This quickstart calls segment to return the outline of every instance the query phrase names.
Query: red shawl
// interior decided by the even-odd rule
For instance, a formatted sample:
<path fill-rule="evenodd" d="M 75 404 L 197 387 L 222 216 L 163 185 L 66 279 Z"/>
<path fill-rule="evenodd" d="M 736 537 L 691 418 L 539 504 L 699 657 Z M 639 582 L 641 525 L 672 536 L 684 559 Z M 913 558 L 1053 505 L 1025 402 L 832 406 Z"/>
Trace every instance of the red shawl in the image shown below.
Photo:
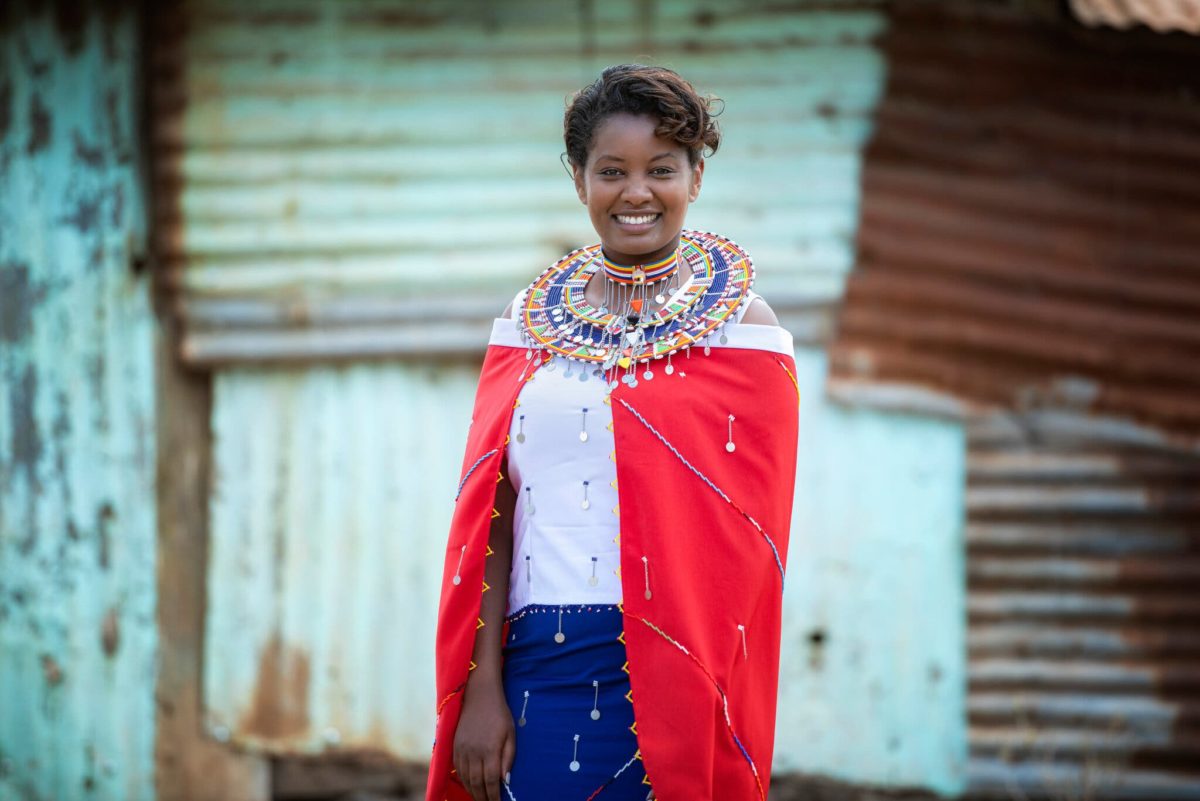
<path fill-rule="evenodd" d="M 714 346 L 708 356 L 695 346 L 690 357 L 676 355 L 674 376 L 662 372 L 632 388 L 620 383 L 611 396 L 617 465 L 625 636 L 639 748 L 656 796 L 665 801 L 765 801 L 771 766 L 778 676 L 781 603 L 796 464 L 798 390 L 793 357 L 769 350 Z M 437 724 L 426 801 L 471 801 L 468 793 L 451 772 L 453 742 L 476 633 L 493 502 L 514 404 L 522 384 L 541 363 L 539 354 L 527 361 L 525 348 L 490 345 L 482 370 L 446 554 L 437 635 Z M 727 451 L 730 413 L 735 450 Z M 646 598 L 645 565 L 652 597 Z"/>

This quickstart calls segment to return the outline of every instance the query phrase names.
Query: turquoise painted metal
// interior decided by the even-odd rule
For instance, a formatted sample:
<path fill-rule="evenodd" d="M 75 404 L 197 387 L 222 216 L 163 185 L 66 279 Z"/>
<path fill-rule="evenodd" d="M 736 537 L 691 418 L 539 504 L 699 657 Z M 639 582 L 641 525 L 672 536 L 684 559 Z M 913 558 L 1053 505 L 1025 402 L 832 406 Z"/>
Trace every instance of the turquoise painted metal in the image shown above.
<path fill-rule="evenodd" d="M 273 751 L 317 752 L 330 748 L 379 750 L 414 760 L 428 759 L 434 720 L 432 655 L 444 549 L 472 406 L 478 366 L 361 365 L 270 370 L 234 368 L 215 374 L 213 427 L 214 453 L 204 688 L 208 729 L 215 738 Z"/>
<path fill-rule="evenodd" d="M 452 280 L 459 294 L 503 300 L 568 249 L 592 242 L 595 236 L 560 160 L 564 99 L 612 63 L 647 60 L 671 67 L 724 100 L 724 143 L 711 161 L 688 223 L 728 235 L 754 254 L 765 293 L 836 302 L 853 262 L 861 149 L 870 132 L 870 117 L 883 88 L 883 62 L 872 41 L 884 29 L 884 13 L 865 2 L 704 3 L 693 0 L 607 0 L 601 4 L 516 0 L 482 5 L 441 0 L 416 5 L 276 0 L 267 9 L 235 0 L 196 0 L 181 9 L 182 40 L 162 39 L 156 59 L 167 79 L 157 90 L 156 141 L 162 148 L 164 262 L 170 280 L 179 286 L 185 323 L 184 359 L 205 366 L 254 361 L 257 342 L 277 360 L 390 354 L 421 355 L 413 337 L 396 336 L 373 343 L 319 313 L 327 304 L 379 297 L 430 297 Z M 245 299 L 280 309 L 266 324 L 240 319 L 235 307 Z M 371 322 L 388 333 L 417 327 L 409 317 L 377 314 Z"/>
<path fill-rule="evenodd" d="M 71 15 L 6 9 L 0 33 L 0 411 L 0 798 L 33 801 L 86 798 L 116 801 L 153 798 L 156 628 L 155 415 L 152 352 L 154 329 L 146 278 L 130 271 L 133 252 L 145 246 L 144 207 L 137 172 L 137 25 L 133 10 L 86 11 L 88 3 Z"/>
<path fill-rule="evenodd" d="M 800 348 L 795 353 L 801 396 L 801 419 L 796 493 L 786 587 L 775 769 L 825 775 L 860 784 L 926 788 L 947 796 L 965 788 L 968 761 L 966 699 L 967 651 L 964 495 L 965 491 L 966 441 L 962 424 L 951 420 L 836 405 L 826 397 L 827 357 L 823 350 Z"/>

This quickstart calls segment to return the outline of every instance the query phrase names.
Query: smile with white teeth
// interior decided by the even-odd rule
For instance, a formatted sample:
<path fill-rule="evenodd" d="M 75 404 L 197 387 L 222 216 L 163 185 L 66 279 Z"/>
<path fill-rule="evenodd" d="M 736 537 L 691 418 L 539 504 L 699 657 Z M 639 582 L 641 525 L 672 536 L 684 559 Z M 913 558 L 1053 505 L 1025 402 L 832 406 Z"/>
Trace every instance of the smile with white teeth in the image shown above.
<path fill-rule="evenodd" d="M 639 216 L 625 215 L 615 215 L 618 222 L 622 224 L 633 225 L 647 224 L 653 222 L 658 216 L 658 214 L 637 215 Z"/>

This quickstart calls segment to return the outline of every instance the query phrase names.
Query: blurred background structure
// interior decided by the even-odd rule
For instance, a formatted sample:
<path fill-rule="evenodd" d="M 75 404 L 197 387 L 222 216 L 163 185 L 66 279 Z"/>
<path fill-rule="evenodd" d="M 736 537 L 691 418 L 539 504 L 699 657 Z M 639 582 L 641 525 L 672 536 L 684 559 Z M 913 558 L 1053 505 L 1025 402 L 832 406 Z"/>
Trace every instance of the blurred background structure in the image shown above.
<path fill-rule="evenodd" d="M 479 362 L 492 317 L 548 263 L 595 237 L 559 161 L 563 100 L 612 62 L 666 64 L 725 101 L 724 141 L 688 223 L 729 235 L 756 256 L 760 288 L 796 337 L 802 411 L 772 798 L 919 796 L 1031 799 L 1200 798 L 1200 175 L 1200 0 L 721 0 L 439 0 L 192 0 L 176 3 L 8 1 L 0 15 L 0 799 L 268 799 L 418 792 L 434 720 L 432 644 L 442 552 Z"/>

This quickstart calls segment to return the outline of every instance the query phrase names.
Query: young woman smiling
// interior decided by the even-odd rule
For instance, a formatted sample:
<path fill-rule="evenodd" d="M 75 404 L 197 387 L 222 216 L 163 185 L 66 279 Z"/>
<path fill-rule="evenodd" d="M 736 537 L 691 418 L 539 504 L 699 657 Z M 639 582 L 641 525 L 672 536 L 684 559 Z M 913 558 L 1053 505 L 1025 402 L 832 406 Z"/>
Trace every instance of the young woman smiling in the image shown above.
<path fill-rule="evenodd" d="M 723 236 L 684 229 L 687 210 L 701 190 L 706 160 L 721 143 L 709 100 L 671 70 L 636 65 L 611 66 L 571 100 L 564 117 L 564 138 L 577 192 L 601 241 L 566 255 L 536 278 L 495 322 L 479 384 L 446 555 L 437 644 L 438 720 L 427 798 L 485 801 L 640 801 L 647 798 L 765 800 L 773 746 L 781 597 L 796 461 L 797 393 L 791 338 L 752 287 L 755 268 L 745 251 Z"/>

